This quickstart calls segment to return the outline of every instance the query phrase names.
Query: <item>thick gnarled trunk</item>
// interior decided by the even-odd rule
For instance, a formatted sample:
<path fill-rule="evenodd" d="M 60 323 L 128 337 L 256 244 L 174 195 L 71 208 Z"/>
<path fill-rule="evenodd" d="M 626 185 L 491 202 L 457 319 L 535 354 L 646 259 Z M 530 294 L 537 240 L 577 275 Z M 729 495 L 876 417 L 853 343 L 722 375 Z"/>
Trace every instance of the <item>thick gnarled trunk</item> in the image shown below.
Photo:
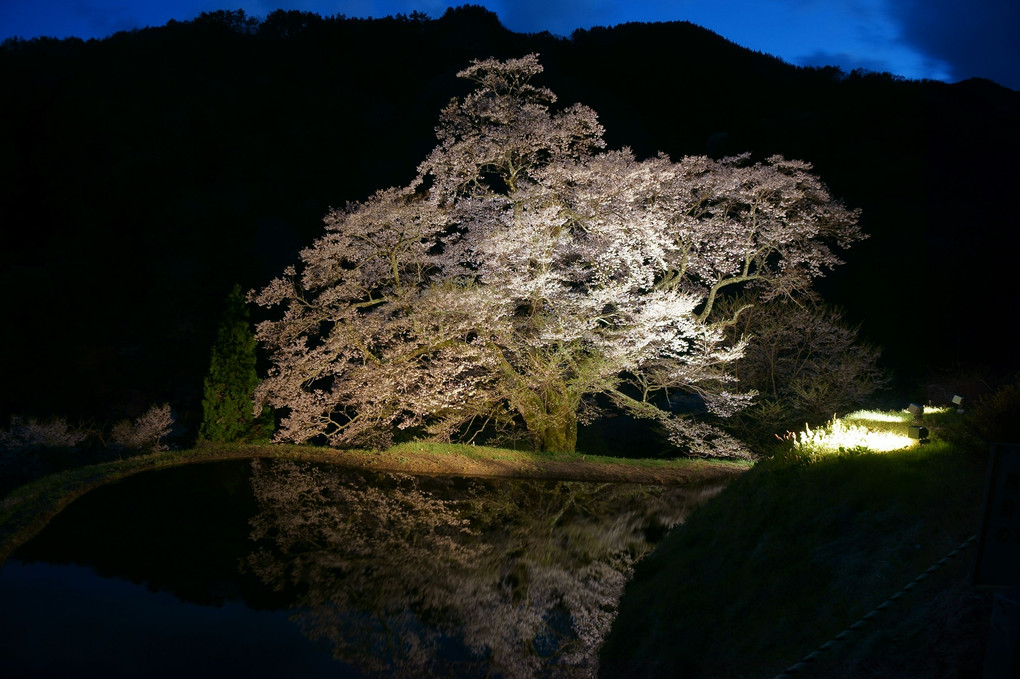
<path fill-rule="evenodd" d="M 571 393 L 566 385 L 557 385 L 557 388 L 543 390 L 543 393 L 530 393 L 517 405 L 517 409 L 523 418 L 537 450 L 544 452 L 561 452 L 572 453 L 576 449 L 578 425 L 577 420 L 577 411 L 579 404 L 579 396 Z"/>
<path fill-rule="evenodd" d="M 537 447 L 543 452 L 556 452 L 573 453 L 576 448 L 578 430 L 576 412 L 564 412 L 550 423 L 544 430 L 536 433 Z"/>

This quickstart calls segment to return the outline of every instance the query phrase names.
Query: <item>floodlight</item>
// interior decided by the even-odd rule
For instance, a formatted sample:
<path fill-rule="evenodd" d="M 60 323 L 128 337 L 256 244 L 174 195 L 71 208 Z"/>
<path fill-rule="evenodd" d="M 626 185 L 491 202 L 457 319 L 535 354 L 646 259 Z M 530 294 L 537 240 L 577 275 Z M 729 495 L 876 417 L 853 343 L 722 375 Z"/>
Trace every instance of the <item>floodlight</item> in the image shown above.
<path fill-rule="evenodd" d="M 922 443 L 928 440 L 929 432 L 927 428 L 922 426 L 908 426 L 908 432 L 910 439 L 915 439 Z"/>
<path fill-rule="evenodd" d="M 958 395 L 954 395 L 952 399 L 952 403 L 958 406 L 960 406 L 961 405 L 963 401 L 963 397 Z"/>
<path fill-rule="evenodd" d="M 920 419 L 923 413 L 923 408 L 921 405 L 914 403 L 910 403 L 907 409 L 907 411 L 915 417 L 915 419 Z"/>

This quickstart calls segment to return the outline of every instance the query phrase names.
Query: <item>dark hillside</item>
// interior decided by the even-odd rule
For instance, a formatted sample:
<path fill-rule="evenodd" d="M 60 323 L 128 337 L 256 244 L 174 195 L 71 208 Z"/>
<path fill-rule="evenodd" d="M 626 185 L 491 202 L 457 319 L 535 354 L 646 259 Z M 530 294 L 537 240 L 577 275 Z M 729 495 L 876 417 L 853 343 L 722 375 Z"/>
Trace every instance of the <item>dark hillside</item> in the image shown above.
<path fill-rule="evenodd" d="M 992 591 L 971 584 L 976 548 L 966 541 L 978 531 L 986 456 L 935 444 L 886 454 L 857 451 L 765 461 L 734 482 L 682 526 L 672 530 L 652 554 L 637 565 L 600 654 L 600 677 L 776 677 L 867 615 L 869 619 L 800 667 L 804 677 L 917 679 L 980 676 L 989 635 Z M 926 571 L 930 574 L 902 593 L 902 589 Z M 892 603 L 870 614 L 898 593 Z"/>
<path fill-rule="evenodd" d="M 0 288 L 7 307 L 0 339 L 0 418 L 12 413 L 116 418 L 136 415 L 150 403 L 169 400 L 184 418 L 196 411 L 221 301 L 235 282 L 249 288 L 264 284 L 318 235 L 325 210 L 408 181 L 434 142 L 432 130 L 442 105 L 467 88 L 454 75 L 472 59 L 541 53 L 549 85 L 566 105 L 579 100 L 600 112 L 610 146 L 631 146 L 640 154 L 781 154 L 811 161 L 835 194 L 864 211 L 865 228 L 872 236 L 825 285 L 826 293 L 864 324 L 864 333 L 883 347 L 907 389 L 923 387 L 928 369 L 972 360 L 1002 370 L 1018 367 L 1015 343 L 1020 295 L 1005 237 L 1017 224 L 1007 201 L 1018 177 L 1020 94 L 977 80 L 955 85 L 900 81 L 890 76 L 798 68 L 744 49 L 689 23 L 639 24 L 579 31 L 570 39 L 511 33 L 483 8 L 463 7 L 433 21 L 420 16 L 358 20 L 279 11 L 259 23 L 239 12 L 221 12 L 95 41 L 61 40 L 6 41 L 0 55 Z"/>

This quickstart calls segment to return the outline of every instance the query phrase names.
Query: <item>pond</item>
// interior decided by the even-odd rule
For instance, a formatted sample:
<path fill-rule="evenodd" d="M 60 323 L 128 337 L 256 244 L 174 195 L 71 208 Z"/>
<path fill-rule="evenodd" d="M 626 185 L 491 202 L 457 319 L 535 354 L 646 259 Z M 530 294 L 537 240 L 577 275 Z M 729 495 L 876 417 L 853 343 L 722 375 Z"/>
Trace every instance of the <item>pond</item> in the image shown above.
<path fill-rule="evenodd" d="M 722 488 L 722 483 L 689 487 L 429 477 L 362 471 L 318 463 L 255 460 L 197 464 L 136 475 L 88 493 L 59 514 L 41 533 L 17 550 L 0 571 L 0 676 L 210 677 L 223 675 L 329 677 L 556 677 L 593 676 L 597 670 L 598 647 L 608 631 L 631 568 L 666 532 Z"/>

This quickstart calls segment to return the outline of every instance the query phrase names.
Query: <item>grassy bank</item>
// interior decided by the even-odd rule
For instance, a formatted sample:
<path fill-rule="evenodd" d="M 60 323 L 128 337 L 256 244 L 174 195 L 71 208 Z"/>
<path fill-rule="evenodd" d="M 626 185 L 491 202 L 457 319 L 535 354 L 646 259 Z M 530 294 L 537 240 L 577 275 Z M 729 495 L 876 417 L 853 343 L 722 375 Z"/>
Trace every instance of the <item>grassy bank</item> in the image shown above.
<path fill-rule="evenodd" d="M 136 473 L 186 464 L 258 457 L 318 461 L 354 467 L 419 474 L 453 474 L 463 476 L 531 478 L 673 484 L 689 483 L 743 473 L 750 464 L 701 460 L 645 460 L 573 454 L 537 453 L 476 446 L 409 443 L 384 451 L 345 450 L 293 445 L 250 445 L 228 444 L 202 446 L 188 450 L 155 453 L 74 468 L 36 480 L 16 489 L 0 500 L 0 566 L 19 545 L 40 530 L 62 509 L 89 490 Z"/>
<path fill-rule="evenodd" d="M 987 453 L 951 445 L 937 434 L 956 413 L 927 414 L 925 423 L 934 431 L 931 443 L 910 445 L 906 435 L 911 418 L 897 413 L 860 414 L 817 432 L 804 432 L 798 448 L 758 466 L 736 481 L 669 536 L 649 558 L 640 563 L 603 650 L 602 676 L 774 677 L 840 633 L 979 530 Z M 976 548 L 971 546 L 849 639 L 823 655 L 804 676 L 847 677 L 935 677 L 980 676 L 991 595 L 968 584 Z M 893 449 L 878 453 L 863 448 L 871 435 L 870 444 Z"/>

